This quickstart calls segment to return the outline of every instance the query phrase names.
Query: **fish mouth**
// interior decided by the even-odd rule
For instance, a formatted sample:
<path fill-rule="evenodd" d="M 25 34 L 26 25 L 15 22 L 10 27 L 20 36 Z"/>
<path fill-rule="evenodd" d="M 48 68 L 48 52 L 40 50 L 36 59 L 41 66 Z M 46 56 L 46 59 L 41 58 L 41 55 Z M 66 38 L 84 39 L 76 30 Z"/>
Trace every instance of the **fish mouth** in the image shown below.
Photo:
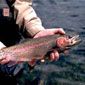
<path fill-rule="evenodd" d="M 69 47 L 79 44 L 81 41 L 80 37 L 78 36 L 80 35 L 76 35 L 74 36 L 69 39 L 69 43 L 68 47 Z"/>

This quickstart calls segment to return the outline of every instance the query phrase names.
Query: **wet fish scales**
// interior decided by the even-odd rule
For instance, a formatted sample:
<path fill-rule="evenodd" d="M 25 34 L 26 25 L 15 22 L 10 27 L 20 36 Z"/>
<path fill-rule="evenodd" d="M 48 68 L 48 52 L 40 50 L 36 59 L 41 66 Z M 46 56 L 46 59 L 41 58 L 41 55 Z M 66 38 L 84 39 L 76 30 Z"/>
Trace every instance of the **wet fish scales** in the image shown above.
<path fill-rule="evenodd" d="M 28 40 L 30 39 L 26 40 L 27 41 L 20 44 L 8 47 L 5 48 L 0 50 L 0 59 L 5 58 L 3 57 L 7 56 L 11 57 L 11 61 L 31 61 L 32 59 L 36 59 L 36 60 L 41 58 L 42 57 L 50 50 L 54 47 L 56 46 L 56 41 L 59 36 L 60 35 L 49 35 L 51 36 L 47 36 L 39 38 L 32 39 Z"/>
<path fill-rule="evenodd" d="M 38 38 L 32 39 L 29 40 L 29 39 L 24 42 L 13 46 L 7 47 L 3 49 L 0 50 L 0 60 L 1 60 L 7 57 L 8 59 L 9 57 L 11 61 L 20 61 L 18 62 L 23 61 L 31 61 L 35 59 L 38 60 L 38 59 L 42 59 L 45 55 L 51 51 L 53 50 L 51 49 L 56 49 L 59 51 L 57 52 L 62 52 L 66 49 L 70 49 L 68 48 L 74 46 L 74 45 L 79 43 L 81 40 L 79 37 L 79 35 L 76 35 L 72 37 L 69 37 L 69 35 L 62 35 L 54 34 L 56 35 L 51 35 Z M 62 41 L 62 39 L 65 38 L 67 39 L 67 36 L 70 40 L 70 42 L 66 44 L 65 41 L 60 47 L 57 45 L 55 44 L 59 44 L 56 42 L 60 40 L 61 43 Z M 64 48 L 63 46 L 64 44 Z"/>

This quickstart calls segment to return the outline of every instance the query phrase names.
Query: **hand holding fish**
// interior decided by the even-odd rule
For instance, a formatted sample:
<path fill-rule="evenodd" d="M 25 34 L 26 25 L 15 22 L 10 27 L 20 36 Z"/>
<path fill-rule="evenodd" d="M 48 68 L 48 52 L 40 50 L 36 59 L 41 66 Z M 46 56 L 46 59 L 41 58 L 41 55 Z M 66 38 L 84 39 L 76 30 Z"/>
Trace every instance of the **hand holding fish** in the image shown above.
<path fill-rule="evenodd" d="M 50 29 L 46 29 L 41 31 L 34 36 L 34 38 L 37 38 L 50 35 L 59 34 L 64 35 L 65 34 L 65 30 L 64 32 L 63 28 L 52 28 Z M 50 56 L 50 60 L 53 61 L 59 59 L 59 54 L 57 50 L 53 50 L 55 51 L 51 52 Z"/>
<path fill-rule="evenodd" d="M 55 50 L 56 48 L 57 52 L 59 52 L 59 53 L 64 51 L 64 50 L 68 49 L 72 46 L 78 43 L 79 41 L 80 43 L 79 35 L 76 35 L 72 37 L 69 37 L 69 36 L 65 34 L 66 35 L 51 34 L 53 35 L 44 36 L 36 38 L 31 39 L 29 40 L 25 40 L 27 41 L 20 44 L 9 47 L 7 47 L 3 49 L 0 50 L 0 63 L 4 64 L 5 63 L 9 62 L 10 61 L 22 62 L 27 61 L 29 62 L 33 60 L 39 60 L 46 57 L 45 56 L 45 55 L 54 48 Z M 53 53 L 53 55 L 51 54 L 53 57 L 54 55 Z"/>

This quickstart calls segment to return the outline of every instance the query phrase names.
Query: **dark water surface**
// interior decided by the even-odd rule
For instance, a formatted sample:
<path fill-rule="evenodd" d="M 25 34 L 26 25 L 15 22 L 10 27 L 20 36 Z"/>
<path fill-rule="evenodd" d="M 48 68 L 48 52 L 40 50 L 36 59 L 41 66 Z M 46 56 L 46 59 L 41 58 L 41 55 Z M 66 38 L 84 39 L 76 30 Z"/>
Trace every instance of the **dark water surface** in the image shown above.
<path fill-rule="evenodd" d="M 38 15 L 41 19 L 45 28 L 62 27 L 67 32 L 65 33 L 75 34 L 79 34 L 82 41 L 81 43 L 70 50 L 68 55 L 65 55 L 61 54 L 59 60 L 54 62 L 47 61 L 44 63 L 37 63 L 37 64 L 31 72 L 29 74 L 29 70 L 27 64 L 25 65 L 26 71 L 25 69 L 23 75 L 20 75 L 18 80 L 20 80 L 18 85 L 85 85 L 85 0 L 33 0 L 33 6 L 36 11 Z"/>
<path fill-rule="evenodd" d="M 82 43 L 76 46 L 71 50 L 70 51 L 68 55 L 61 55 L 60 59 L 58 61 L 52 62 L 48 62 L 37 64 L 34 69 L 33 74 L 32 73 L 33 77 L 34 77 L 38 75 L 40 78 L 39 85 L 85 85 L 85 0 L 33 0 L 33 4 L 34 8 L 36 11 L 38 15 L 41 19 L 45 28 L 60 27 L 64 28 L 64 29 L 68 34 L 68 32 L 72 33 L 76 33 L 79 34 L 81 39 L 83 40 Z"/>

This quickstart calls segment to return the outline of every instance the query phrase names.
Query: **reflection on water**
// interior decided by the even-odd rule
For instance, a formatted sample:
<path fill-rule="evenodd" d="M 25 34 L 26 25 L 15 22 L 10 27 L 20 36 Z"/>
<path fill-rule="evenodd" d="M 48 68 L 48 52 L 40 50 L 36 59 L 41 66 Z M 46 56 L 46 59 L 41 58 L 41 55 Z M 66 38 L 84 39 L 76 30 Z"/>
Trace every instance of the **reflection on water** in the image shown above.
<path fill-rule="evenodd" d="M 60 27 L 64 28 L 64 29 L 67 33 L 70 32 L 78 33 L 83 41 L 82 42 L 82 43 L 75 47 L 71 49 L 68 55 L 61 55 L 60 59 L 58 61 L 52 62 L 38 63 L 35 67 L 33 71 L 31 73 L 32 76 L 35 80 L 35 76 L 38 76 L 39 78 L 39 85 L 85 85 L 85 0 L 33 0 L 34 3 L 33 4 L 34 8 L 36 11 L 38 15 L 41 19 L 43 23 L 43 26 L 47 28 L 56 27 Z"/>

